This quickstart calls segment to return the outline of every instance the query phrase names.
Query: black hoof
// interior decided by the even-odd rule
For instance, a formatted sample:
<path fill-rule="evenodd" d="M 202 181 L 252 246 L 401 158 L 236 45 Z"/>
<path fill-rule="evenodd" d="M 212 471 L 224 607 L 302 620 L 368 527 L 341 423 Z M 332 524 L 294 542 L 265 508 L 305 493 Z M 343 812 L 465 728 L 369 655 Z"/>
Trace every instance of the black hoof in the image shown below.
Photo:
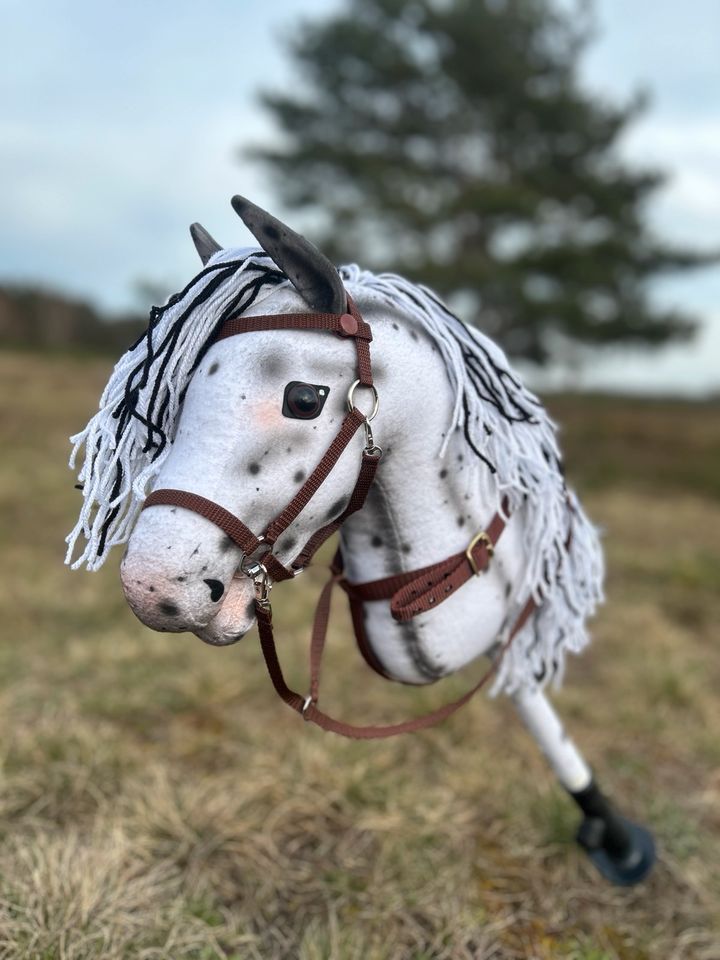
<path fill-rule="evenodd" d="M 641 882 L 649 873 L 656 859 L 655 846 L 652 834 L 645 828 L 617 815 L 627 835 L 628 841 L 626 848 L 621 851 L 608 850 L 604 844 L 607 842 L 606 825 L 600 818 L 588 816 L 583 820 L 578 831 L 577 840 L 604 878 L 614 885 L 628 887 Z"/>

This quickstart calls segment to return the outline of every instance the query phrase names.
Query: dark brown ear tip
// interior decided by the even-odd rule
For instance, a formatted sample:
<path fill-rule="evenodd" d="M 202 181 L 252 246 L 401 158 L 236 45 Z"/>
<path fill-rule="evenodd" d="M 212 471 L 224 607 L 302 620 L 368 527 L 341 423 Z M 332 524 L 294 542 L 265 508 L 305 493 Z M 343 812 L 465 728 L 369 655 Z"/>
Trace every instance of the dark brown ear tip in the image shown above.
<path fill-rule="evenodd" d="M 341 313 L 345 310 L 347 298 L 337 270 L 330 262 L 313 244 L 279 220 L 241 195 L 235 195 L 231 200 L 232 207 L 268 255 L 272 258 L 279 269 L 285 273 L 311 308 L 322 312 Z"/>
<path fill-rule="evenodd" d="M 222 250 L 221 246 L 200 223 L 195 222 L 190 225 L 189 231 L 194 244 L 204 266 L 214 254 Z"/>
<path fill-rule="evenodd" d="M 242 218 L 243 215 L 247 209 L 252 204 L 246 198 L 240 195 L 234 195 L 231 200 L 231 204 L 236 213 Z"/>

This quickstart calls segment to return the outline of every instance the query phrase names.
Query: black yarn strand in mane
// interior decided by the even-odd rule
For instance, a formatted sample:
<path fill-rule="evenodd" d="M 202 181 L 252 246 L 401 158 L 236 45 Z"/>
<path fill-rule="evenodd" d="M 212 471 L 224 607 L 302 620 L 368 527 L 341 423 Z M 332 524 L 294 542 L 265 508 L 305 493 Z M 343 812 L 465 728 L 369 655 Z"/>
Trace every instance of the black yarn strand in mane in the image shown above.
<path fill-rule="evenodd" d="M 464 411 L 463 424 L 463 430 L 466 442 L 479 459 L 484 462 L 493 475 L 497 473 L 497 468 L 477 447 L 473 441 L 469 431 L 470 410 L 466 394 L 463 392 L 462 398 Z"/>
<path fill-rule="evenodd" d="M 191 369 L 191 374 L 197 369 L 215 340 L 215 336 L 225 323 L 235 315 L 241 315 L 254 303 L 262 289 L 268 286 L 276 286 L 286 281 L 286 276 L 277 269 L 261 268 L 262 272 L 261 276 L 251 281 L 236 295 L 222 312 L 210 335 L 199 351 Z M 169 394 L 165 398 L 158 412 L 158 417 L 161 421 L 169 402 Z M 189 382 L 180 393 L 180 402 L 182 403 L 188 388 Z M 247 292 L 250 294 L 244 299 Z"/>

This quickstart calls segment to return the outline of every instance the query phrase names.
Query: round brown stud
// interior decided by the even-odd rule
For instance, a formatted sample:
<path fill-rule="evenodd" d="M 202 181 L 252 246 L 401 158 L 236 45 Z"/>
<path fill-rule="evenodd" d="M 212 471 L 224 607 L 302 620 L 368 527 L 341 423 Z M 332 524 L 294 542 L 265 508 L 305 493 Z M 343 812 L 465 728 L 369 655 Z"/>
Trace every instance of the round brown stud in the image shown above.
<path fill-rule="evenodd" d="M 351 314 L 345 313 L 340 317 L 339 324 L 342 332 L 347 336 L 354 336 L 358 330 L 358 321 Z"/>

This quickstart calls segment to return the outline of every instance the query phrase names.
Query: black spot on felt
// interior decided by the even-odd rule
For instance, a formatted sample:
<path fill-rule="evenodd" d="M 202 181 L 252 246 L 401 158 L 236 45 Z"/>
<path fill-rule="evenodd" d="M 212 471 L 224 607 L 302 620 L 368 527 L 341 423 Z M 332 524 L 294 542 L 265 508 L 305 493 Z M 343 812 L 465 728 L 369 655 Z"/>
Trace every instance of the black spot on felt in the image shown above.
<path fill-rule="evenodd" d="M 248 467 L 248 472 L 252 475 L 257 475 L 261 469 L 260 465 L 256 462 L 251 462 Z"/>
<path fill-rule="evenodd" d="M 403 553 L 408 554 L 411 552 L 412 548 L 410 544 L 404 543 L 401 545 L 401 549 Z"/>
<path fill-rule="evenodd" d="M 225 535 L 220 542 L 219 547 L 220 552 L 224 554 L 225 553 L 234 546 L 234 542 L 229 536 Z"/>
<path fill-rule="evenodd" d="M 261 360 L 261 368 L 263 372 L 269 376 L 273 377 L 281 375 L 286 368 L 285 360 L 279 355 L 269 355 Z"/>
<path fill-rule="evenodd" d="M 151 585 L 148 588 L 149 592 L 155 592 L 155 587 Z"/>
<path fill-rule="evenodd" d="M 297 483 L 302 482 L 305 478 L 306 475 L 304 470 L 301 469 L 296 471 L 293 478 L 294 482 Z"/>
<path fill-rule="evenodd" d="M 371 545 L 376 548 L 379 548 L 383 546 L 383 542 L 382 538 L 378 535 L 374 535 L 371 539 Z"/>
<path fill-rule="evenodd" d="M 399 330 L 399 327 L 397 323 L 393 322 L 392 325 L 393 329 L 395 330 Z"/>
<path fill-rule="evenodd" d="M 213 579 L 204 579 L 204 583 L 209 587 L 210 591 L 211 600 L 213 603 L 218 602 L 223 595 L 225 588 L 221 581 Z"/>
<path fill-rule="evenodd" d="M 410 335 L 411 337 L 414 341 L 418 341 L 419 338 L 417 332 L 414 330 L 410 330 Z"/>
<path fill-rule="evenodd" d="M 504 592 L 505 598 L 509 598 L 512 588 L 511 584 L 509 582 L 505 585 L 505 588 Z"/>
<path fill-rule="evenodd" d="M 296 547 L 297 543 L 297 539 L 291 536 L 284 539 L 283 542 L 283 549 L 291 551 Z"/>
<path fill-rule="evenodd" d="M 440 470 L 439 475 L 440 479 L 444 479 L 446 478 L 448 473 L 447 469 L 443 468 L 444 469 Z"/>
<path fill-rule="evenodd" d="M 459 527 L 461 527 L 465 525 L 465 518 L 461 516 L 457 518 L 457 523 Z"/>
<path fill-rule="evenodd" d="M 255 605 L 255 600 L 250 600 L 246 608 L 246 615 L 248 619 L 252 619 L 255 615 L 256 610 Z"/>
<path fill-rule="evenodd" d="M 164 614 L 168 616 L 174 616 L 178 615 L 179 611 L 178 607 L 174 604 L 168 601 L 161 601 L 158 605 L 158 609 Z"/>
<path fill-rule="evenodd" d="M 326 517 L 331 520 L 338 516 L 344 508 L 346 503 L 346 497 L 341 497 L 331 505 L 327 512 Z"/>
<path fill-rule="evenodd" d="M 268 224 L 263 227 L 263 232 L 265 236 L 272 240 L 280 240 L 280 234 L 278 230 L 275 226 Z"/>
<path fill-rule="evenodd" d="M 208 371 L 208 375 L 210 376 L 215 374 L 218 370 L 220 365 L 219 362 L 213 362 Z"/>
<path fill-rule="evenodd" d="M 176 579 L 176 582 L 185 582 L 186 578 L 185 576 L 178 576 L 174 579 Z"/>

